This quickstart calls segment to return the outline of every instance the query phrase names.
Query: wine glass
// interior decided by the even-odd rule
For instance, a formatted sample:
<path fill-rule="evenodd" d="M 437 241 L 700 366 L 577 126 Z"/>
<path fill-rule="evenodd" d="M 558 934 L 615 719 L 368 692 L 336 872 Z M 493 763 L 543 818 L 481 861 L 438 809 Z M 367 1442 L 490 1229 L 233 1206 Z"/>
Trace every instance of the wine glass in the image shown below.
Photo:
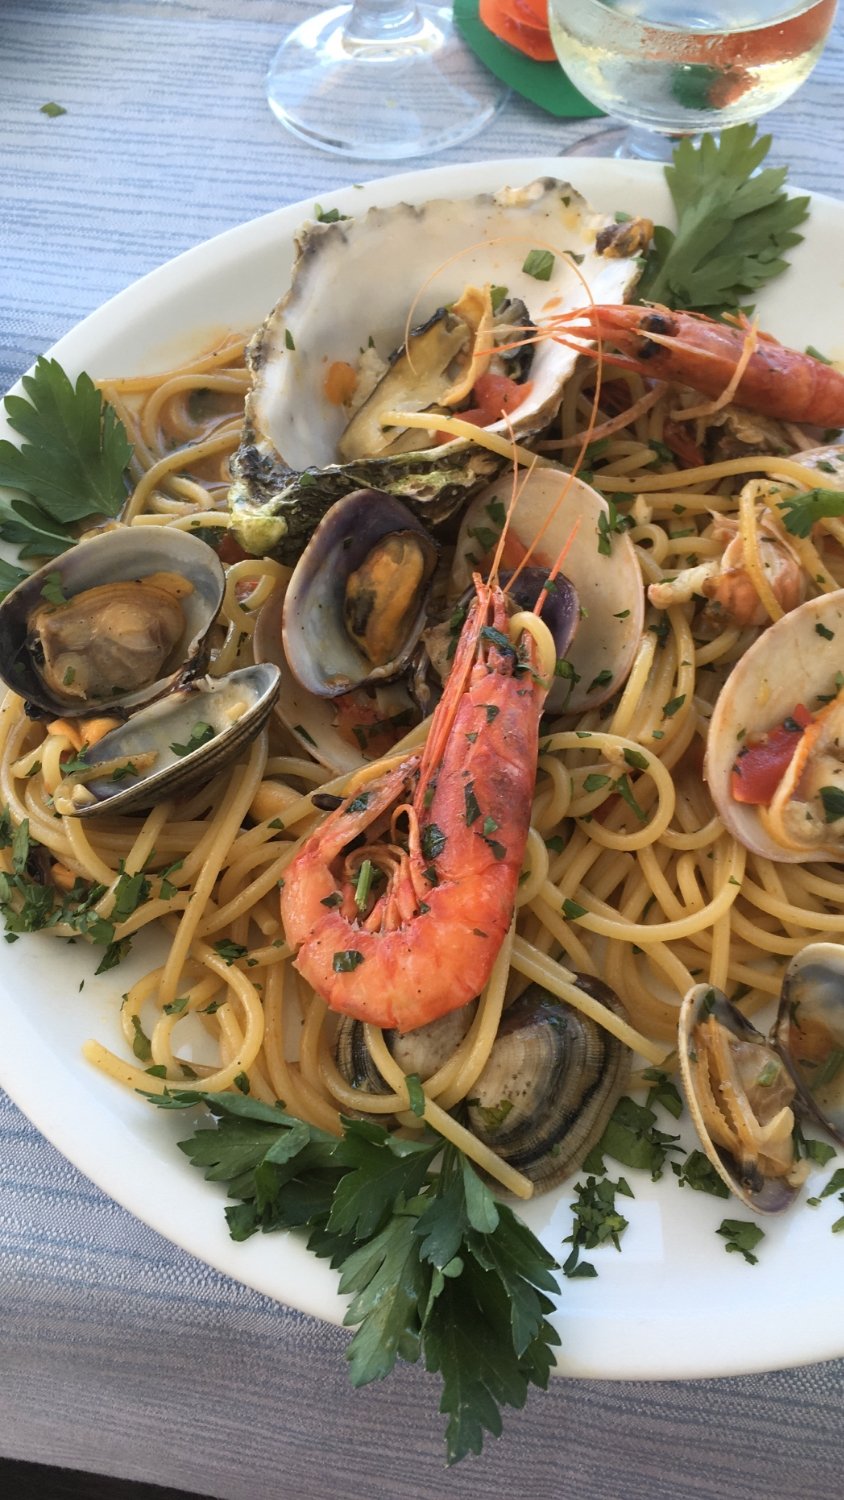
<path fill-rule="evenodd" d="M 356 0 L 313 16 L 292 30 L 276 52 L 267 77 L 267 98 L 275 116 L 293 134 L 315 146 L 338 155 L 377 160 L 396 160 L 442 150 L 471 138 L 489 124 L 509 96 L 509 89 L 483 67 L 455 32 L 450 4 L 418 3 L 408 0 Z"/>
<path fill-rule="evenodd" d="M 549 25 L 553 44 L 567 75 L 584 96 L 624 124 L 595 134 L 573 148 L 573 154 L 626 156 L 668 161 L 679 138 L 751 121 L 782 103 L 805 81 L 819 59 L 836 11 L 836 0 L 549 0 Z"/>

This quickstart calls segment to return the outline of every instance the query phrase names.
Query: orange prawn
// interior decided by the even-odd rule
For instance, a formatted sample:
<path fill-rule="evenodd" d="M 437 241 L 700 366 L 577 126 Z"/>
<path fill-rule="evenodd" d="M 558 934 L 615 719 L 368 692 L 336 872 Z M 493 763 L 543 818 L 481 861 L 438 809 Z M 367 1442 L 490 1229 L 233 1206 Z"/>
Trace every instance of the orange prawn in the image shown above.
<path fill-rule="evenodd" d="M 730 397 L 738 404 L 776 419 L 833 428 L 844 427 L 844 374 L 815 357 L 790 349 L 768 335 L 760 335 L 751 352 L 747 342 L 753 331 L 745 318 L 723 324 L 700 314 L 673 311 L 658 305 L 624 305 L 593 305 L 544 320 L 537 336 L 552 338 L 589 354 L 591 341 L 612 345 L 611 362 L 657 380 L 685 385 L 710 397 L 719 397 L 732 384 L 743 361 L 744 366 Z"/>
<path fill-rule="evenodd" d="M 499 585 L 474 576 L 475 594 L 459 639 L 452 669 L 432 721 L 424 751 L 369 782 L 335 809 L 304 845 L 287 870 L 281 897 L 282 919 L 297 969 L 331 1008 L 379 1026 L 411 1031 L 467 1003 L 483 990 L 510 923 L 529 830 L 537 761 L 539 721 L 549 685 L 540 675 L 535 635 L 525 628 L 511 645 L 505 594 Z"/>

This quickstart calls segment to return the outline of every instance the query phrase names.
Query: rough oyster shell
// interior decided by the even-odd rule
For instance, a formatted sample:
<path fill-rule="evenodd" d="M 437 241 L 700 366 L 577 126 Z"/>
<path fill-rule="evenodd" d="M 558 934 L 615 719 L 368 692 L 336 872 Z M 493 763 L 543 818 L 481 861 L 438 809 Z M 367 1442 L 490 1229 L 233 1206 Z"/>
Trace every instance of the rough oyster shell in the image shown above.
<path fill-rule="evenodd" d="M 291 286 L 249 346 L 254 386 L 247 399 L 242 443 L 231 464 L 235 481 L 229 493 L 234 526 L 246 550 L 294 560 L 318 519 L 338 496 L 365 485 L 388 490 L 440 519 L 499 472 L 505 460 L 462 438 L 435 448 L 347 465 L 337 464 L 337 445 L 347 420 L 342 409 L 328 402 L 323 389 L 327 367 L 338 360 L 354 364 L 371 339 L 385 359 L 403 342 L 411 308 L 414 323 L 423 323 L 442 305 L 452 303 L 468 284 L 504 286 L 511 298 L 523 300 L 533 323 L 588 302 L 581 277 L 597 302 L 622 302 L 639 275 L 636 256 L 620 257 L 605 235 L 600 252 L 595 241 L 614 221 L 593 211 L 570 185 L 547 177 L 523 187 L 469 198 L 373 209 L 359 218 L 307 226 L 299 238 Z M 511 414 L 512 429 L 521 437 L 541 429 L 554 413 L 577 354 L 550 339 L 537 343 L 523 402 Z M 523 270 L 532 249 L 552 251 L 553 265 L 546 281 Z M 578 257 L 577 269 L 563 251 Z"/>

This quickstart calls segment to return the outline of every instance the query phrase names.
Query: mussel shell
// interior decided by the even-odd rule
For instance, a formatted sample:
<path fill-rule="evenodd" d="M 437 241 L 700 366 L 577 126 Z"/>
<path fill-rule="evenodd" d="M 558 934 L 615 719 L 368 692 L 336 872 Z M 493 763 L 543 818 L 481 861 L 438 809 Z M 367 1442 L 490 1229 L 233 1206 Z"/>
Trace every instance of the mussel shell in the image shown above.
<path fill-rule="evenodd" d="M 130 775 L 117 781 L 110 776 L 84 783 L 97 800 L 74 810 L 79 817 L 124 813 L 152 806 L 162 801 L 183 794 L 201 782 L 207 782 L 241 753 L 264 727 L 279 688 L 278 668 L 266 664 L 239 669 L 222 677 L 202 679 L 135 713 L 128 722 L 106 735 L 86 753 L 85 760 L 93 766 L 124 758 L 128 761 L 154 748 L 159 755 L 150 774 Z M 171 746 L 188 744 L 195 725 L 209 723 L 215 731 L 214 736 L 187 754 L 178 754 Z M 247 706 L 234 720 L 229 717 L 234 707 L 246 702 Z"/>
<path fill-rule="evenodd" d="M 630 1049 L 592 1020 L 534 983 L 504 1013 L 490 1055 L 471 1092 L 467 1108 L 467 1124 L 474 1134 L 505 1160 L 529 1178 L 542 1192 L 574 1172 L 590 1149 L 599 1140 L 627 1080 L 630 1066 Z M 576 983 L 606 1007 L 620 1013 L 620 1002 L 607 986 L 590 976 L 577 974 Z"/>
<path fill-rule="evenodd" d="M 291 671 L 302 686 L 317 696 L 335 697 L 363 684 L 394 678 L 406 663 L 424 627 L 428 589 L 438 556 L 438 548 L 420 522 L 396 498 L 376 490 L 358 490 L 334 505 L 316 529 L 287 586 L 282 619 L 283 646 Z M 403 639 L 389 660 L 374 666 L 348 632 L 344 618 L 345 588 L 350 575 L 359 569 L 376 545 L 393 534 L 409 534 L 418 541 L 423 563 L 423 577 L 407 617 Z"/>
<path fill-rule="evenodd" d="M 406 1074 L 417 1074 L 424 1081 L 431 1077 L 452 1055 L 468 1031 L 474 1017 L 476 1006 L 473 1002 L 412 1031 L 401 1034 L 396 1030 L 385 1030 L 384 1036 L 387 1047 Z M 368 1093 L 390 1092 L 373 1060 L 366 1042 L 366 1029 L 363 1022 L 343 1016 L 337 1029 L 334 1046 L 335 1059 L 342 1075 L 352 1086 Z"/>
<path fill-rule="evenodd" d="M 115 708 L 125 709 L 151 701 L 179 683 L 187 682 L 204 667 L 206 639 L 222 602 L 226 579 L 219 558 L 206 543 L 182 530 L 169 527 L 119 527 L 92 536 L 51 561 L 17 586 L 0 604 L 0 678 L 29 703 L 51 716 L 74 717 Z M 139 580 L 158 572 L 178 573 L 190 581 L 193 590 L 180 600 L 185 620 L 184 631 L 172 649 L 156 681 L 136 691 L 105 694 L 93 703 L 82 700 L 71 703 L 53 696 L 36 669 L 27 642 L 29 622 L 51 593 L 51 584 L 56 583 L 66 601 L 102 584 Z"/>
<path fill-rule="evenodd" d="M 803 1106 L 840 1144 L 844 1145 L 844 947 L 835 943 L 821 942 L 808 945 L 794 956 L 785 974 L 775 1030 L 776 1044 L 795 1082 Z"/>
<path fill-rule="evenodd" d="M 691 1116 L 705 1154 L 730 1191 L 755 1212 L 766 1214 L 781 1212 L 788 1208 L 797 1195 L 798 1187 L 784 1176 L 765 1176 L 757 1164 L 739 1162 L 730 1151 L 714 1142 L 705 1121 L 697 1083 L 695 1029 L 700 1022 L 711 1016 L 739 1042 L 759 1048 L 760 1070 L 774 1062 L 781 1072 L 783 1068 L 781 1055 L 723 993 L 710 985 L 698 984 L 688 991 L 681 1005 L 678 1030 L 678 1053 L 683 1086 Z"/>

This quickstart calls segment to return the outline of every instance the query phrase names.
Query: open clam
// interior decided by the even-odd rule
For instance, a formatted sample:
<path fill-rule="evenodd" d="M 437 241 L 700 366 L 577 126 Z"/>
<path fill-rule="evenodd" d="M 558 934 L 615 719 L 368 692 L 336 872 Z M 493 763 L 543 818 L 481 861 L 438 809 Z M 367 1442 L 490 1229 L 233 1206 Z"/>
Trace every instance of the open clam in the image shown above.
<path fill-rule="evenodd" d="M 530 556 L 534 569 L 544 569 L 531 607 L 548 572 L 573 531 L 574 535 L 563 565 L 565 579 L 574 587 L 581 619 L 567 649 L 568 674 L 557 678 L 548 696 L 548 712 L 580 712 L 607 700 L 627 678 L 641 637 L 644 612 L 644 589 L 635 550 L 628 534 L 610 534 L 608 505 L 589 485 L 552 465 L 534 470 L 525 480 L 512 516 L 504 553 L 504 567 L 516 567 L 543 527 L 540 543 Z M 451 580 L 452 593 L 459 595 L 471 582 L 471 575 L 485 560 L 496 543 L 503 524 L 509 486 L 490 486 L 470 504 L 463 518 L 456 545 Z"/>
<path fill-rule="evenodd" d="M 483 1142 L 544 1191 L 576 1170 L 587 1153 L 599 1139 L 628 1078 L 630 1053 L 624 1045 L 590 1019 L 534 984 L 504 1011 L 488 1060 L 472 1087 L 466 1106 L 466 1125 Z M 466 1034 L 474 1015 L 474 1005 L 461 1008 L 437 1021 L 401 1036 L 391 1031 L 384 1033 L 389 1049 L 406 1073 L 417 1072 L 424 1081 L 431 1076 Z M 334 1053 L 341 1072 L 363 1094 L 387 1091 L 366 1047 L 365 1026 L 346 1017 L 339 1025 Z M 589 976 L 577 975 L 577 983 L 609 1009 L 620 1010 L 619 1001 L 605 985 Z"/>
<path fill-rule="evenodd" d="M 127 722 L 112 730 L 78 758 L 73 771 L 58 787 L 53 800 L 57 812 L 81 817 L 128 812 L 152 806 L 214 776 L 240 754 L 262 729 L 271 711 L 279 686 L 280 674 L 274 665 L 258 665 L 233 671 L 217 679 L 205 677 L 135 712 Z"/>
<path fill-rule="evenodd" d="M 785 973 L 776 1020 L 767 1038 L 714 986 L 696 984 L 684 998 L 679 1015 L 678 1050 L 681 1073 L 690 1111 L 706 1154 L 731 1191 L 758 1213 L 780 1212 L 791 1204 L 806 1174 L 806 1163 L 798 1160 L 793 1137 L 796 1116 L 809 1117 L 844 1146 L 844 946 L 832 943 L 813 943 L 797 952 Z"/>
<path fill-rule="evenodd" d="M 0 677 L 46 716 L 78 717 L 111 709 L 127 710 L 156 698 L 202 671 L 206 657 L 208 635 L 222 601 L 225 577 L 218 557 L 205 543 L 181 530 L 147 527 L 142 538 L 132 528 L 116 528 L 88 538 L 25 579 L 0 604 Z"/>
<path fill-rule="evenodd" d="M 750 850 L 777 861 L 793 863 L 844 856 L 844 589 L 808 601 L 768 628 L 739 660 L 720 692 L 709 726 L 704 773 L 715 805 L 726 826 Z M 768 762 L 768 776 L 758 774 Z"/>
<path fill-rule="evenodd" d="M 639 277 L 638 255 L 619 253 L 614 221 L 593 211 L 569 184 L 544 178 L 522 188 L 468 198 L 373 209 L 359 217 L 307 226 L 299 237 L 291 286 L 251 343 L 249 354 L 254 386 L 247 398 L 242 442 L 232 464 L 231 506 L 234 526 L 246 550 L 295 560 L 319 518 L 338 497 L 365 484 L 397 494 L 435 520 L 448 514 L 498 473 L 506 459 L 463 437 L 434 446 L 438 412 L 458 413 L 469 403 L 473 380 L 490 357 L 518 386 L 506 423 L 519 438 L 542 429 L 556 410 L 577 354 L 550 339 L 537 341 L 528 371 L 526 357 L 513 366 L 513 352 L 542 318 L 584 305 L 584 280 L 596 302 L 622 302 Z M 413 434 L 391 427 L 390 444 L 410 451 L 383 452 L 381 412 L 397 408 L 431 412 L 430 426 Z M 329 376 L 338 367 L 350 372 L 352 411 L 337 399 Z M 377 296 L 372 297 L 373 267 L 377 265 Z M 489 430 L 503 432 L 506 424 L 496 419 Z M 406 348 L 409 317 L 415 326 Z"/>
<path fill-rule="evenodd" d="M 287 587 L 283 615 L 283 642 L 289 666 L 302 686 L 318 696 L 333 697 L 346 693 L 353 687 L 395 676 L 405 667 L 425 624 L 425 605 L 439 550 L 415 515 L 391 496 L 374 490 L 358 490 L 336 503 L 322 520 L 296 566 Z"/>

